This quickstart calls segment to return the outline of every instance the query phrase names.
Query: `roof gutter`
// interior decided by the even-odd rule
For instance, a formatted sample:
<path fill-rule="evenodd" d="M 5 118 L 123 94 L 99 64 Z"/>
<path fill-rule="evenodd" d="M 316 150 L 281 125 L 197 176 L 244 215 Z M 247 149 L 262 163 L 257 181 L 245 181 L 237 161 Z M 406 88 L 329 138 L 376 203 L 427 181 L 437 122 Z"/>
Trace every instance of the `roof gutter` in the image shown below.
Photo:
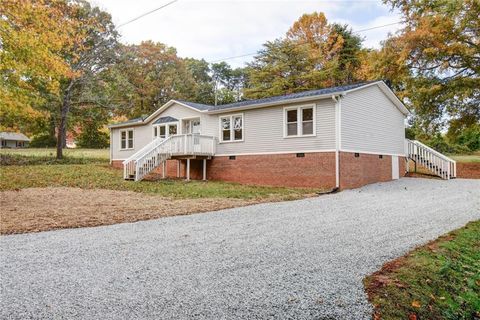
<path fill-rule="evenodd" d="M 306 102 L 313 100 L 326 99 L 330 98 L 332 95 L 331 93 L 329 94 L 318 95 L 292 99 L 278 101 L 262 103 L 258 104 L 254 104 L 246 106 L 242 106 L 238 107 L 206 111 L 207 114 L 215 114 L 231 112 L 260 108 L 273 106 L 284 105 L 289 103 Z M 335 95 L 343 95 L 347 92 L 340 92 Z"/>

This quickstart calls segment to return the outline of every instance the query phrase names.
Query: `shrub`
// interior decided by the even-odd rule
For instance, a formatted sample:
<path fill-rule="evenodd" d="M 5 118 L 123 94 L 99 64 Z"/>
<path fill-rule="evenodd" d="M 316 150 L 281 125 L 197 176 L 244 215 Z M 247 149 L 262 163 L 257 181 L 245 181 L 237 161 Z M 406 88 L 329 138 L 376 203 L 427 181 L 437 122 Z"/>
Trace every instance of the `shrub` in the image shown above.
<path fill-rule="evenodd" d="M 464 146 L 469 147 L 467 148 L 471 151 L 475 151 L 480 149 L 480 125 L 476 125 L 466 129 L 460 134 L 456 140 L 457 143 Z"/>
<path fill-rule="evenodd" d="M 48 134 L 42 134 L 33 137 L 29 145 L 30 147 L 35 148 L 40 148 L 55 147 L 56 145 L 56 141 L 57 141 L 55 137 Z"/>
<path fill-rule="evenodd" d="M 454 154 L 462 154 L 471 152 L 471 151 L 467 146 L 456 144 L 449 144 L 439 132 L 438 134 L 427 140 L 424 143 L 437 151 L 441 153 Z"/>
<path fill-rule="evenodd" d="M 101 131 L 95 126 L 86 126 L 78 137 L 76 143 L 78 147 L 83 148 L 87 148 L 100 149 L 109 147 L 109 136 L 106 132 Z"/>

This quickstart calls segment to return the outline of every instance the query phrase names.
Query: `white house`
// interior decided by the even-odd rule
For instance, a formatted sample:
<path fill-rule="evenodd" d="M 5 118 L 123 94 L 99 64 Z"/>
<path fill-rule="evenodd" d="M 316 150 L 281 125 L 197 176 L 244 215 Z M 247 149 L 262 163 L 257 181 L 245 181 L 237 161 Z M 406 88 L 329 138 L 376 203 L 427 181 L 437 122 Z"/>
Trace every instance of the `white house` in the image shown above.
<path fill-rule="evenodd" d="M 405 173 L 407 153 L 405 147 L 405 119 L 409 112 L 386 84 L 382 81 L 362 83 L 216 106 L 207 105 L 184 101 L 171 100 L 147 117 L 111 125 L 110 152 L 111 162 L 114 166 L 123 167 L 125 179 L 139 180 L 152 171 L 160 173 L 165 177 L 177 177 L 231 181 L 240 183 L 298 187 L 351 188 L 374 182 L 397 179 Z"/>
<path fill-rule="evenodd" d="M 0 132 L 0 148 L 22 148 L 27 147 L 30 141 L 28 137 L 21 133 L 7 132 Z"/>

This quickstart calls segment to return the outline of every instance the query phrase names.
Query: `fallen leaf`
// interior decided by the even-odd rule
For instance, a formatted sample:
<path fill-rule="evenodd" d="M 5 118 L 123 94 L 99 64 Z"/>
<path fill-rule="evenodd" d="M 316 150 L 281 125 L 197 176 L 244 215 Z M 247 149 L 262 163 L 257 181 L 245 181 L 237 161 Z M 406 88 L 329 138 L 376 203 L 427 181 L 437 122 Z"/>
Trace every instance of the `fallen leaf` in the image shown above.
<path fill-rule="evenodd" d="M 419 308 L 421 307 L 421 303 L 419 301 L 415 300 L 413 300 L 411 304 L 413 306 L 411 307 Z"/>
<path fill-rule="evenodd" d="M 417 316 L 414 314 L 410 314 L 409 316 L 409 320 L 417 320 Z"/>

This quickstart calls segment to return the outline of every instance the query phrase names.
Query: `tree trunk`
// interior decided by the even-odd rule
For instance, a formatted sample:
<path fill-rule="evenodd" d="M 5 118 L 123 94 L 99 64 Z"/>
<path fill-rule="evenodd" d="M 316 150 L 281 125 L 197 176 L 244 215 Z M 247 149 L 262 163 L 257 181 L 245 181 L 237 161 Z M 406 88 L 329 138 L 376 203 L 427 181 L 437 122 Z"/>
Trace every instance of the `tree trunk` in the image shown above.
<path fill-rule="evenodd" d="M 57 134 L 57 159 L 63 159 L 63 153 L 64 143 L 66 140 L 66 129 L 67 125 L 68 115 L 70 108 L 71 91 L 74 83 L 72 80 L 64 92 L 64 96 L 63 101 L 61 107 L 60 121 Z"/>

